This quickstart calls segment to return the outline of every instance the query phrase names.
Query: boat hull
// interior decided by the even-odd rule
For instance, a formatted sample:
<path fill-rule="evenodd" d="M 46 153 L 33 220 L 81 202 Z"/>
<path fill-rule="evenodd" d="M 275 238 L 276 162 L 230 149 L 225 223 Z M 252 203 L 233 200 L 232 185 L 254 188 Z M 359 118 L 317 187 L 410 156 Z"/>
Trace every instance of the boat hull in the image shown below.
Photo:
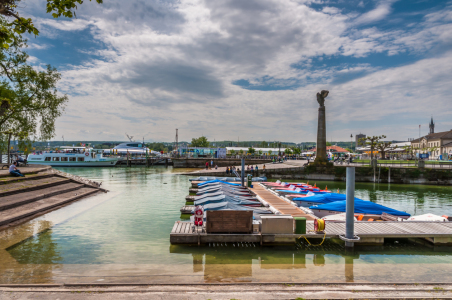
<path fill-rule="evenodd" d="M 76 162 L 62 162 L 46 161 L 42 161 L 30 162 L 29 160 L 28 164 L 32 164 L 45 165 L 55 167 L 112 167 L 116 166 L 117 161 L 98 161 Z"/>

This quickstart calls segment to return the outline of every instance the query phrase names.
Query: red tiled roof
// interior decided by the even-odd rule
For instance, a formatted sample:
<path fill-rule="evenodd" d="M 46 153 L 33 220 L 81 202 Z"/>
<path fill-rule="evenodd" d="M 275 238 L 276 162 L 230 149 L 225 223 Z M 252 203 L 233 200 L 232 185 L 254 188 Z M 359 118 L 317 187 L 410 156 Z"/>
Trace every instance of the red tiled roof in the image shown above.
<path fill-rule="evenodd" d="M 331 152 L 329 151 L 332 150 L 332 152 L 344 152 L 349 153 L 349 151 L 341 147 L 335 145 L 333 146 L 328 146 L 326 147 L 327 152 Z M 309 150 L 315 152 L 316 152 L 316 148 L 311 149 L 313 150 Z"/>
<path fill-rule="evenodd" d="M 450 131 L 434 133 L 433 134 L 429 134 L 420 138 L 418 138 L 414 140 L 410 141 L 413 143 L 417 143 L 424 138 L 428 139 L 426 140 L 437 139 L 448 139 L 452 138 L 452 130 L 450 130 Z"/>

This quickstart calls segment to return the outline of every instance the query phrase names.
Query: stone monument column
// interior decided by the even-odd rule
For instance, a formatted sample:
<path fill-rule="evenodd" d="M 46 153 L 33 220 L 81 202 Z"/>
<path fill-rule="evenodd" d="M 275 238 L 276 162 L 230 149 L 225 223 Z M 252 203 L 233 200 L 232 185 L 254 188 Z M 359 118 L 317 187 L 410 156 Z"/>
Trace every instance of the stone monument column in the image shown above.
<path fill-rule="evenodd" d="M 319 93 L 317 93 L 317 100 L 320 106 L 318 110 L 318 122 L 317 139 L 316 156 L 315 163 L 322 163 L 327 162 L 326 141 L 326 116 L 324 102 L 329 93 L 327 90 L 323 90 Z"/>

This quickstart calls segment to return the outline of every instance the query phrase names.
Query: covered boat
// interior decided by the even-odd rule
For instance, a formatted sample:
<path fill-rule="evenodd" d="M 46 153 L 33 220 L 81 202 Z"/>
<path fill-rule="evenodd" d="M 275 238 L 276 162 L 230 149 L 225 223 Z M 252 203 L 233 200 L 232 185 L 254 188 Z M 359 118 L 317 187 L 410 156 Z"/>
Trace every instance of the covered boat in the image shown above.
<path fill-rule="evenodd" d="M 242 210 L 253 211 L 253 213 L 260 214 L 272 214 L 272 212 L 271 211 L 266 209 L 247 206 L 243 206 L 235 204 L 228 202 L 221 202 L 217 203 L 207 204 L 203 206 L 204 210 L 205 211 L 232 210 Z"/>
<path fill-rule="evenodd" d="M 239 205 L 253 206 L 257 206 L 260 207 L 261 205 L 260 201 L 254 200 L 249 200 L 238 197 L 223 195 L 218 195 L 214 197 L 209 197 L 202 199 L 193 201 L 195 206 L 202 205 L 202 206 L 213 203 L 228 202 Z"/>
<path fill-rule="evenodd" d="M 296 203 L 299 207 L 310 207 L 315 205 L 319 205 L 331 203 L 333 202 L 346 200 L 346 196 L 345 194 L 333 193 L 324 193 L 322 194 L 312 194 L 304 197 L 296 198 L 292 198 L 292 201 Z M 362 199 L 355 198 L 355 202 L 356 200 L 360 200 Z"/>
<path fill-rule="evenodd" d="M 368 201 L 363 200 L 355 199 L 354 206 L 354 212 L 357 214 L 362 214 L 371 217 L 379 218 L 383 213 L 386 213 L 404 219 L 411 217 L 408 213 L 390 208 L 385 206 Z M 309 207 L 313 212 L 316 216 L 321 218 L 329 215 L 342 213 L 346 212 L 346 200 L 341 201 L 337 201 L 326 204 L 320 205 L 316 205 Z"/>
<path fill-rule="evenodd" d="M 445 222 L 449 222 L 448 218 L 445 217 L 447 216 L 440 216 L 428 213 L 429 214 L 426 214 L 415 216 L 410 217 L 406 220 L 404 221 L 422 221 L 429 222 L 427 221 Z"/>

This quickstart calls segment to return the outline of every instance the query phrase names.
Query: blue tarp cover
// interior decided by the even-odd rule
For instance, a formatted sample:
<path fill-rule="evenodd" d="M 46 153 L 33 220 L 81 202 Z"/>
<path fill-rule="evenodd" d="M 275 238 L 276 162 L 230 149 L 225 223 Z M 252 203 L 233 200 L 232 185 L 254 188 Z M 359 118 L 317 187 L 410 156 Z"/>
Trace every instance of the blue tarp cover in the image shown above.
<path fill-rule="evenodd" d="M 296 201 L 301 201 L 312 202 L 320 204 L 325 204 L 337 201 L 346 200 L 346 196 L 345 194 L 333 193 L 324 193 L 322 194 L 317 194 L 313 196 L 294 198 L 291 200 Z M 362 199 L 355 198 L 355 199 L 360 200 Z"/>
<path fill-rule="evenodd" d="M 380 215 L 384 212 L 392 215 L 401 216 L 411 216 L 407 212 L 400 211 L 377 204 L 370 201 L 355 199 L 354 208 L 355 213 L 370 214 Z M 311 206 L 310 209 L 323 210 L 328 210 L 332 211 L 345 212 L 346 210 L 346 200 L 338 201 L 326 204 L 320 205 Z"/>

